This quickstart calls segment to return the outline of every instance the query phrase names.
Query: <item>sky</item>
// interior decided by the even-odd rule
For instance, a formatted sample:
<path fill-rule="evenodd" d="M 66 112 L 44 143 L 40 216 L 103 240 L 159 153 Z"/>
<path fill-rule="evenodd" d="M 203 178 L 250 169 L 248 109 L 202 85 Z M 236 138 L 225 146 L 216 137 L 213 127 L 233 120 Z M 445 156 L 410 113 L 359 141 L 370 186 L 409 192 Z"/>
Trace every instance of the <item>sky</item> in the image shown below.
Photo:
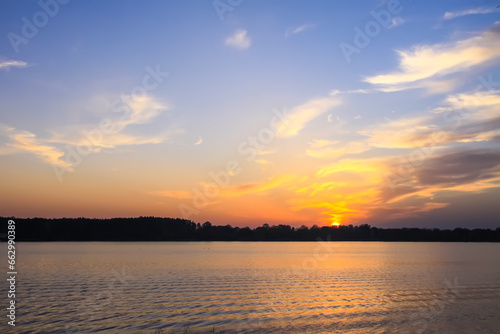
<path fill-rule="evenodd" d="M 0 6 L 0 215 L 22 217 L 125 217 L 148 216 L 177 217 L 220 225 L 257 227 L 265 223 L 295 225 L 369 224 L 380 227 L 495 228 L 500 226 L 500 12 L 495 1 L 297 1 L 281 0 L 103 1 L 57 0 L 23 1 L 6 0 Z"/>

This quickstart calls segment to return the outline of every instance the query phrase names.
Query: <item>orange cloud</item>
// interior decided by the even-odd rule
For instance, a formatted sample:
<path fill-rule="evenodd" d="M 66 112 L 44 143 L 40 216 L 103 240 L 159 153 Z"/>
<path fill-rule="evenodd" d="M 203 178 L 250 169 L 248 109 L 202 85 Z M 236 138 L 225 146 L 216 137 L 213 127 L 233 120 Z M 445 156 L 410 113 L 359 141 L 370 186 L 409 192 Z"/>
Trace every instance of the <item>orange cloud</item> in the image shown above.
<path fill-rule="evenodd" d="M 297 135 L 299 131 L 303 129 L 307 124 L 318 116 L 332 109 L 340 104 L 340 100 L 337 98 L 330 97 L 328 98 L 314 99 L 292 109 L 289 113 L 288 117 L 277 125 L 277 130 L 276 135 L 279 137 L 289 137 Z"/>
<path fill-rule="evenodd" d="M 71 165 L 62 159 L 65 153 L 61 150 L 54 146 L 43 144 L 36 137 L 33 133 L 26 131 L 20 131 L 15 129 L 15 128 L 0 124 L 0 125 L 6 133 L 7 137 L 10 142 L 5 145 L 8 147 L 3 149 L 0 154 L 8 154 L 26 152 L 34 154 L 47 163 L 61 166 L 69 170 L 72 170 Z M 12 149 L 8 149 L 9 146 Z"/>
<path fill-rule="evenodd" d="M 307 150 L 307 154 L 312 157 L 319 158 L 329 159 L 351 154 L 358 154 L 366 151 L 370 149 L 370 147 L 367 143 L 363 142 L 349 142 L 341 145 L 338 141 L 319 140 L 315 140 L 309 144 L 311 145 Z"/>

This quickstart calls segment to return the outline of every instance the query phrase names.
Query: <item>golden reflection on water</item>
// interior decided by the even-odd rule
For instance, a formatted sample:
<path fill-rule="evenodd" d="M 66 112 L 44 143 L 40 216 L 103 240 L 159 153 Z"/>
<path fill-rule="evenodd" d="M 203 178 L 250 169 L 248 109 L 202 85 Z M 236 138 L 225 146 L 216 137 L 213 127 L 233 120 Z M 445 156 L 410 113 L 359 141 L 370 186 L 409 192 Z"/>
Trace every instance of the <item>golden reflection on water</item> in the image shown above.
<path fill-rule="evenodd" d="M 95 243 L 23 243 L 19 244 L 18 328 L 30 332 L 137 332 L 152 333 L 159 327 L 166 333 L 189 329 L 193 332 L 207 332 L 214 327 L 221 332 L 234 332 L 389 333 L 457 330 L 462 333 L 465 328 L 500 328 L 500 259 L 494 254 L 500 254 L 500 244 L 434 243 L 316 242 L 210 242 L 134 243 Z"/>

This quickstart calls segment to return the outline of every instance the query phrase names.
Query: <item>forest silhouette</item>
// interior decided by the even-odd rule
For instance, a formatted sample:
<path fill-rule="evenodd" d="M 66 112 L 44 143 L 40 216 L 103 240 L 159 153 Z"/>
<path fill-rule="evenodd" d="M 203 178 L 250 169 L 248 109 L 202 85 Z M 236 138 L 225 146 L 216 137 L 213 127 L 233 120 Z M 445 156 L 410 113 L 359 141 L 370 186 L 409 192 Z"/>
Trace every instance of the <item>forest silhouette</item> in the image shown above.
<path fill-rule="evenodd" d="M 228 225 L 217 226 L 207 222 L 201 224 L 188 220 L 176 218 L 146 217 L 141 216 L 134 218 L 112 218 L 108 219 L 86 218 L 26 218 L 2 217 L 3 231 L 0 238 L 5 241 L 9 218 L 15 221 L 15 241 L 322 241 L 430 241 L 453 242 L 500 242 L 500 228 L 493 229 L 469 229 L 465 228 L 445 229 L 410 228 L 379 228 L 364 224 L 358 226 L 348 225 L 319 227 L 315 225 L 311 227 L 303 226 L 297 228 L 286 225 L 273 225 L 265 224 L 255 228 L 245 227 L 241 228 Z"/>

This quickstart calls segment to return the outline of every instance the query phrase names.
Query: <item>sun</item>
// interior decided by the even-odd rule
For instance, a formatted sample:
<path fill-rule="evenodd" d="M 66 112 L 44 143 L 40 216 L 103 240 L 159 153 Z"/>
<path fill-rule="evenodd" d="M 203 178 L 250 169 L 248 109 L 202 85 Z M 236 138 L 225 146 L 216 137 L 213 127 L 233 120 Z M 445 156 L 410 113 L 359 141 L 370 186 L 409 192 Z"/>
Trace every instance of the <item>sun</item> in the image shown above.
<path fill-rule="evenodd" d="M 333 227 L 337 227 L 341 225 L 343 219 L 341 218 L 344 218 L 338 215 L 332 215 L 329 220 L 330 220 L 332 228 Z"/>

